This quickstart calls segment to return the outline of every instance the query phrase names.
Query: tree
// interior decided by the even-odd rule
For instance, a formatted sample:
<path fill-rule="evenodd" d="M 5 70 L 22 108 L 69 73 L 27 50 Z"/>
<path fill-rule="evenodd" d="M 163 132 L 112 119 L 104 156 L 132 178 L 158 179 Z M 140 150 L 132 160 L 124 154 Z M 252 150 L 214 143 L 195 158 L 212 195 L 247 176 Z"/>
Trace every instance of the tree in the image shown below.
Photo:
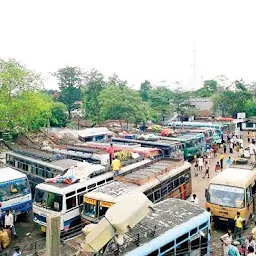
<path fill-rule="evenodd" d="M 216 94 L 218 84 L 216 80 L 205 80 L 204 83 L 203 87 L 195 91 L 195 96 L 200 97 L 211 97 L 215 92 Z"/>
<path fill-rule="evenodd" d="M 134 90 L 127 87 L 120 88 L 118 85 L 110 85 L 104 89 L 101 93 L 99 97 L 99 101 L 101 102 L 100 115 L 102 120 L 110 119 L 125 120 L 127 123 L 132 122 L 138 123 L 147 121 L 150 117 L 151 111 L 150 106 L 141 99 L 138 92 Z"/>
<path fill-rule="evenodd" d="M 53 127 L 65 127 L 67 123 L 67 117 L 66 110 L 67 112 L 66 105 L 60 102 L 52 102 L 51 105 L 51 112 L 50 125 Z"/>
<path fill-rule="evenodd" d="M 246 116 L 249 117 L 256 116 L 256 101 L 254 100 L 250 100 L 246 101 L 244 108 L 245 112 L 246 112 Z"/>
<path fill-rule="evenodd" d="M 228 115 L 234 116 L 239 112 L 243 112 L 245 108 L 245 105 L 247 101 L 252 99 L 252 94 L 246 91 L 236 91 L 226 90 L 222 92 L 221 92 L 213 97 L 214 109 L 216 111 L 220 111 L 223 117 L 227 116 Z"/>
<path fill-rule="evenodd" d="M 113 75 L 108 78 L 108 83 L 109 85 L 113 85 L 117 86 L 121 88 L 128 87 L 127 82 L 128 81 L 122 81 L 118 76 L 118 75 L 114 73 Z"/>
<path fill-rule="evenodd" d="M 102 91 L 106 88 L 107 84 L 104 80 L 104 78 L 103 74 L 98 71 L 94 69 L 92 70 L 86 74 L 86 83 L 84 87 L 83 88 L 84 99 L 83 100 L 83 108 L 84 106 L 86 116 L 88 116 L 93 122 L 97 123 L 100 119 L 99 112 L 100 114 L 100 105 L 99 96 Z"/>
<path fill-rule="evenodd" d="M 38 92 L 25 91 L 21 93 L 14 98 L 7 104 L 1 104 L 0 107 L 2 114 L 0 117 L 0 130 L 11 131 L 15 133 L 25 132 L 31 130 L 37 130 L 45 126 L 49 126 L 49 120 L 51 117 L 51 103 L 46 96 Z"/>
<path fill-rule="evenodd" d="M 149 99 L 149 95 L 150 91 L 152 88 L 152 87 L 149 81 L 147 80 L 146 80 L 142 83 L 141 84 L 140 89 L 139 91 L 140 95 L 143 100 L 144 101 L 148 101 Z"/>
<path fill-rule="evenodd" d="M 166 118 L 172 112 L 171 105 L 171 100 L 173 96 L 173 94 L 167 87 L 161 86 L 163 87 L 158 87 L 153 89 L 149 91 L 149 103 L 152 108 L 157 112 L 162 122 L 164 122 Z"/>
<path fill-rule="evenodd" d="M 33 91 L 38 90 L 43 88 L 43 81 L 39 74 L 26 68 L 25 66 L 13 59 L 6 61 L 2 59 L 0 59 L 0 93 L 5 96 L 5 100 L 10 101 L 13 96 L 17 95 L 22 92 L 27 91 Z"/>
<path fill-rule="evenodd" d="M 65 104 L 67 108 L 68 112 L 68 116 L 70 120 L 71 118 L 71 111 L 76 107 L 75 103 L 76 101 L 80 101 L 82 99 L 81 88 L 83 86 L 85 78 L 84 75 L 83 71 L 79 68 L 77 67 L 73 67 L 67 66 L 65 67 L 60 69 L 52 75 L 54 75 L 59 80 L 58 84 L 60 89 L 59 100 Z"/>
<path fill-rule="evenodd" d="M 184 117 L 191 115 L 191 109 L 195 108 L 190 104 L 189 95 L 188 93 L 181 90 L 182 89 L 176 89 L 174 93 L 171 102 L 173 111 L 178 114 L 179 117 L 183 120 Z"/>

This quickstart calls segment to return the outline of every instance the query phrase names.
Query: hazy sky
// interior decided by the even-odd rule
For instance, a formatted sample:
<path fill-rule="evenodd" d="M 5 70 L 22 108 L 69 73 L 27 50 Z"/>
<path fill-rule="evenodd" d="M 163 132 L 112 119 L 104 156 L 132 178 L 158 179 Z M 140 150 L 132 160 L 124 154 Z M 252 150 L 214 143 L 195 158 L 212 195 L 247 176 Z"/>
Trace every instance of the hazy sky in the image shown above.
<path fill-rule="evenodd" d="M 215 0 L 211 1 L 204 0 L 200 1 L 194 0 L 183 1 L 161 0 L 155 1 L 145 0 L 112 0 L 93 1 L 81 0 L 66 1 L 50 0 L 37 1 L 17 0 L 1 0 L 0 5 L 1 14 L 0 19 L 0 58 L 14 58 L 26 64 L 28 68 L 41 72 L 44 76 L 50 77 L 48 73 L 66 65 L 76 65 L 86 70 L 93 68 L 100 70 L 106 77 L 115 72 L 122 79 L 138 87 L 143 80 L 147 79 L 155 84 L 163 80 L 173 82 L 178 80 L 193 88 L 193 46 L 196 45 L 196 78 L 198 87 L 201 79 L 209 79 L 221 74 L 225 74 L 232 80 L 243 78 L 247 81 L 256 81 L 256 38 L 255 34 L 256 20 L 256 1 Z M 47 83 L 47 87 L 56 86 L 55 81 L 50 79 Z"/>

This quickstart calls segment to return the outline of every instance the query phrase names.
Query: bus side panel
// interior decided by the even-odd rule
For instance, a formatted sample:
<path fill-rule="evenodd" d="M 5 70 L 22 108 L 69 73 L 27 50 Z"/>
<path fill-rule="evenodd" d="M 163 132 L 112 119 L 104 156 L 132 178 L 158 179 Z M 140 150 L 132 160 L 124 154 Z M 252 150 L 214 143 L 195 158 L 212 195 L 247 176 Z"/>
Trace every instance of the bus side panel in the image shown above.
<path fill-rule="evenodd" d="M 192 184 L 191 180 L 189 181 L 185 184 L 185 192 L 186 194 L 185 199 L 189 198 L 191 196 L 192 190 Z"/>

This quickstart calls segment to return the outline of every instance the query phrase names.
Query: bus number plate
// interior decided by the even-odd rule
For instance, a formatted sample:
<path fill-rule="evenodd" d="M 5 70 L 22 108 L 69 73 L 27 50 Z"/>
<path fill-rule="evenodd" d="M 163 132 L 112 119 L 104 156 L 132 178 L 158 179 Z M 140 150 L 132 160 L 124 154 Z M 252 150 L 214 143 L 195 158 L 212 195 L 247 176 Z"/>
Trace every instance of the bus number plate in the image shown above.
<path fill-rule="evenodd" d="M 219 219 L 224 221 L 228 221 L 229 220 L 225 218 L 221 218 L 221 216 Z"/>

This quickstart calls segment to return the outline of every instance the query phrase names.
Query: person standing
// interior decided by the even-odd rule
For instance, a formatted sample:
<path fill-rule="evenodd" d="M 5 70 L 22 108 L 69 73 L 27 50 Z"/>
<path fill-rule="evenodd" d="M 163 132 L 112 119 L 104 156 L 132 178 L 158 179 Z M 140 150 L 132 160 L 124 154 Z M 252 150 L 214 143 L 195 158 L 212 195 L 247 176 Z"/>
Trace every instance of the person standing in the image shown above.
<path fill-rule="evenodd" d="M 202 172 L 203 166 L 204 165 L 202 156 L 199 156 L 198 161 L 199 171 Z"/>
<path fill-rule="evenodd" d="M 225 235 L 221 236 L 220 241 L 221 239 L 223 250 L 223 254 L 224 256 L 228 256 L 228 253 L 229 247 L 231 244 L 233 240 L 232 236 L 232 232 L 231 229 L 228 229 L 227 233 Z"/>
<path fill-rule="evenodd" d="M 11 229 L 12 237 L 13 235 L 16 239 L 17 238 L 16 229 L 15 231 L 14 223 L 14 219 L 12 214 L 8 211 L 6 211 L 5 220 L 5 228 L 9 229 L 10 231 Z"/>
<path fill-rule="evenodd" d="M 240 212 L 237 212 L 237 214 L 235 218 L 234 217 L 235 222 L 234 235 L 234 239 L 236 239 L 236 237 L 242 238 L 241 237 L 241 236 L 243 224 L 242 225 L 243 220 L 241 216 L 240 217 Z"/>
<path fill-rule="evenodd" d="M 115 153 L 114 148 L 112 143 L 111 143 L 109 148 L 105 151 L 107 151 L 108 154 L 109 152 L 109 157 L 110 165 L 110 167 L 114 158 L 114 151 Z"/>
<path fill-rule="evenodd" d="M 251 161 L 255 162 L 255 152 L 256 154 L 255 149 L 255 141 L 252 141 L 252 142 L 249 147 L 250 149 L 250 157 Z"/>
<path fill-rule="evenodd" d="M 193 194 L 190 200 L 191 203 L 194 203 L 198 205 L 199 204 L 199 200 L 196 195 L 197 194 Z"/>
<path fill-rule="evenodd" d="M 221 170 L 221 166 L 220 166 L 219 162 L 217 162 L 215 167 L 215 171 L 216 173 L 220 171 Z"/>
<path fill-rule="evenodd" d="M 121 162 L 117 157 L 117 155 L 113 161 L 112 162 L 112 166 L 111 164 L 112 168 L 113 172 L 114 172 L 114 176 L 118 176 L 119 174 L 119 172 L 121 168 Z"/>
<path fill-rule="evenodd" d="M 228 159 L 226 161 L 227 168 L 229 168 L 232 163 L 231 158 L 232 157 L 228 157 Z"/>
<path fill-rule="evenodd" d="M 223 168 L 224 154 L 222 152 L 219 158 L 220 160 L 220 164 L 221 170 L 222 172 Z"/>
<path fill-rule="evenodd" d="M 225 155 L 227 148 L 227 147 L 226 143 L 224 141 L 223 146 L 223 151 Z"/>

